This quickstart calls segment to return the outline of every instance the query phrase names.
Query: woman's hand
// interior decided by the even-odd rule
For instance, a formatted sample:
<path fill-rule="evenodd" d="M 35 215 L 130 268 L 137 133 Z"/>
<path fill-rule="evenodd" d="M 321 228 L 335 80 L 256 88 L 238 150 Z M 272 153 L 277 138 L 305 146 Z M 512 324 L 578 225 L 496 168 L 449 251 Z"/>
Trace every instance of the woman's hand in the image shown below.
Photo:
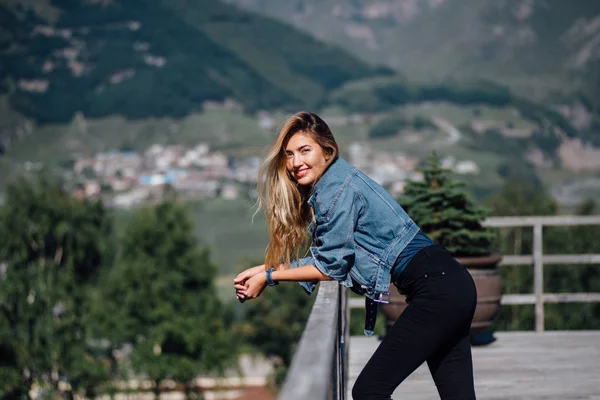
<path fill-rule="evenodd" d="M 265 270 L 265 265 L 263 264 L 264 265 L 260 265 L 253 267 L 247 269 L 238 274 L 234 279 L 234 284 L 241 284 L 243 285 L 246 281 L 247 280 L 252 277 L 258 273 L 266 271 Z"/>
<path fill-rule="evenodd" d="M 256 274 L 247 280 L 245 284 L 245 289 L 242 290 L 241 293 L 244 297 L 244 300 L 249 299 L 254 299 L 258 297 L 267 286 L 266 275 L 263 271 L 263 273 Z"/>
<path fill-rule="evenodd" d="M 239 274 L 234 278 L 234 287 L 236 291 L 236 295 L 239 301 L 243 303 L 246 299 L 246 295 L 244 293 L 246 289 L 246 283 L 249 279 L 258 274 L 265 271 L 265 264 L 252 267 L 245 270 Z"/>

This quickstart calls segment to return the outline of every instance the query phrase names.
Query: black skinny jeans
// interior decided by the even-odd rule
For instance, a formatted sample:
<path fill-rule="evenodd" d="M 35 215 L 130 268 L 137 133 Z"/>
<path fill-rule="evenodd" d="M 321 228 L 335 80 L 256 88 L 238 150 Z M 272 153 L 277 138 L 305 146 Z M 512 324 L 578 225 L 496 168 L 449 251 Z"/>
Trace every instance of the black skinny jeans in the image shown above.
<path fill-rule="evenodd" d="M 390 329 L 381 343 L 358 377 L 352 391 L 353 400 L 389 400 L 396 387 L 426 360 L 440 397 L 444 400 L 475 400 L 469 330 L 475 309 L 477 296 L 473 279 L 467 270 L 451 256 L 445 248 L 439 245 L 433 245 L 422 249 L 417 253 L 403 272 L 400 281 L 395 283 L 401 293 L 407 295 L 408 305 L 399 318 Z"/>

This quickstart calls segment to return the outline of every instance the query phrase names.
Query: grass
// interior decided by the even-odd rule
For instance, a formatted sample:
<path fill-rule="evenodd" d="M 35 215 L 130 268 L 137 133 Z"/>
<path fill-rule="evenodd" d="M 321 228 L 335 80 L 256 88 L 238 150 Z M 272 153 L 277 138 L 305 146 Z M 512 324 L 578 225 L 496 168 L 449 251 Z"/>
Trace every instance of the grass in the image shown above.
<path fill-rule="evenodd" d="M 212 259 L 218 267 L 220 275 L 232 276 L 253 262 L 261 262 L 264 258 L 264 252 L 267 242 L 267 237 L 263 214 L 259 213 L 252 219 L 254 211 L 252 202 L 240 199 L 232 200 L 216 199 L 212 200 L 200 200 L 188 202 L 187 207 L 194 226 L 194 232 L 201 246 L 207 246 L 210 250 Z M 123 234 L 126 225 L 133 212 L 132 210 L 118 210 L 115 214 L 115 222 L 118 235 Z"/>
<path fill-rule="evenodd" d="M 252 221 L 252 216 L 255 210 L 251 201 L 239 200 L 214 200 L 196 201 L 188 203 L 188 208 L 195 224 L 195 232 L 201 243 L 210 247 L 213 260 L 217 263 L 221 275 L 232 275 L 243 268 L 247 267 L 253 262 L 262 262 L 267 242 L 267 235 L 263 216 L 259 212 Z"/>
<path fill-rule="evenodd" d="M 243 113 L 224 109 L 216 109 L 190 115 L 180 121 L 172 118 L 151 118 L 140 120 L 128 120 L 119 116 L 96 119 L 75 120 L 68 124 L 44 125 L 36 128 L 36 132 L 20 141 L 10 150 L 10 158 L 15 161 L 35 160 L 51 164 L 55 164 L 76 154 L 89 155 L 97 152 L 126 147 L 131 147 L 141 152 L 153 144 L 175 144 L 192 145 L 202 142 L 208 142 L 215 148 L 222 148 L 231 153 L 241 148 L 246 152 L 258 154 L 264 146 L 270 143 L 272 134 L 261 129 L 256 119 Z"/>
<path fill-rule="evenodd" d="M 213 200 L 192 201 L 187 203 L 189 214 L 195 227 L 194 232 L 200 245 L 208 247 L 212 260 L 218 268 L 217 277 L 215 284 L 219 298 L 225 302 L 234 301 L 232 281 L 234 276 L 240 271 L 248 267 L 261 263 L 264 259 L 264 252 L 267 242 L 267 237 L 264 222 L 264 218 L 261 213 L 257 214 L 252 222 L 252 215 L 254 211 L 254 203 L 247 200 L 226 200 L 217 199 Z M 133 214 L 133 210 L 116 210 L 115 215 L 116 234 L 121 237 L 130 218 Z"/>

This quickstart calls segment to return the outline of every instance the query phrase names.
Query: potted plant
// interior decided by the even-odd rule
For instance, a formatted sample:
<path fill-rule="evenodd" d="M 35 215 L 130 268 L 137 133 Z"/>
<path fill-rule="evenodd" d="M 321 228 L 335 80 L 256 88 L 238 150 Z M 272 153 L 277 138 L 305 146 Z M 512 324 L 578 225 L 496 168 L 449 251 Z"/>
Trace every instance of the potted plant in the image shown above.
<path fill-rule="evenodd" d="M 499 271 L 497 265 L 501 259 L 501 255 L 490 253 L 493 234 L 489 229 L 482 226 L 481 222 L 488 214 L 474 203 L 465 191 L 462 184 L 452 179 L 449 175 L 450 171 L 441 167 L 439 158 L 434 151 L 427 166 L 422 169 L 424 177 L 423 181 L 409 181 L 405 187 L 400 203 L 410 216 L 433 241 L 446 247 L 454 257 L 466 267 L 474 279 L 478 297 L 477 306 L 471 328 L 471 335 L 477 334 L 491 325 L 499 309 L 501 296 L 501 284 Z M 390 303 L 382 306 L 382 311 L 386 317 L 388 329 L 406 306 L 404 298 L 397 290 L 390 288 Z"/>

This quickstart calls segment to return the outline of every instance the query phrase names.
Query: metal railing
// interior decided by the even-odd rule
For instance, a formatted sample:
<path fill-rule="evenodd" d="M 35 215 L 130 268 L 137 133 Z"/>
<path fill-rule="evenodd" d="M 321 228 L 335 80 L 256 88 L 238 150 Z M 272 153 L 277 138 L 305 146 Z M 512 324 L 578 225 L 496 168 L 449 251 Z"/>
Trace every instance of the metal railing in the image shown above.
<path fill-rule="evenodd" d="M 569 264 L 600 264 L 600 254 L 556 255 L 543 255 L 543 226 L 556 226 L 600 225 L 600 216 L 535 216 L 529 217 L 518 216 L 514 217 L 492 217 L 484 221 L 484 225 L 489 227 L 500 228 L 533 227 L 533 254 L 520 256 L 504 256 L 500 265 L 534 265 L 534 283 L 533 294 L 518 294 L 502 295 L 501 304 L 521 305 L 528 304 L 535 304 L 535 326 L 537 333 L 545 330 L 544 303 L 590 302 L 600 302 L 600 293 L 544 293 L 544 265 Z"/>
<path fill-rule="evenodd" d="M 320 283 L 316 299 L 291 365 L 282 388 L 278 396 L 278 400 L 342 400 L 346 398 L 346 389 L 348 365 L 349 311 L 347 304 L 347 290 L 335 281 L 325 281 Z"/>

